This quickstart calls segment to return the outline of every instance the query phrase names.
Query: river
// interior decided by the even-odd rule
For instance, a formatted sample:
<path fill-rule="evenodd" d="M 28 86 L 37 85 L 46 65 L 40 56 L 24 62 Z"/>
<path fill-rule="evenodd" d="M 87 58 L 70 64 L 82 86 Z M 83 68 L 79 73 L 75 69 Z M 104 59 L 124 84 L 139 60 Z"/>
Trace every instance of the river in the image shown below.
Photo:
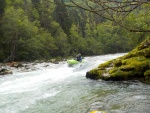
<path fill-rule="evenodd" d="M 74 67 L 68 67 L 67 62 L 61 62 L 58 64 L 50 64 L 50 69 L 45 69 L 29 72 L 15 73 L 11 75 L 0 77 L 0 113 L 88 113 L 93 110 L 102 110 L 108 113 L 150 113 L 150 89 L 149 85 L 141 83 L 137 81 L 129 81 L 117 82 L 98 80 L 99 81 L 87 79 L 85 76 L 87 71 L 94 68 L 98 66 L 98 64 L 102 63 L 108 60 L 116 58 L 125 54 L 121 53 L 122 54 L 117 54 L 101 55 L 102 56 L 85 57 L 85 61 L 82 65 L 78 65 Z"/>

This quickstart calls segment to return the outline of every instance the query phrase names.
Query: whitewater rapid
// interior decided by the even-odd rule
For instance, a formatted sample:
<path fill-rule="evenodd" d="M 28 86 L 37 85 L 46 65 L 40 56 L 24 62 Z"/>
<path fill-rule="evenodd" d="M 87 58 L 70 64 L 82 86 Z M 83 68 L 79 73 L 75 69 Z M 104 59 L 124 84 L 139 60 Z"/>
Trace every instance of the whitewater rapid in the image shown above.
<path fill-rule="evenodd" d="M 6 76 L 0 77 L 0 113 L 88 113 L 92 110 L 103 110 L 109 113 L 149 113 L 150 103 L 150 90 L 149 85 L 143 84 L 137 81 L 110 82 L 100 80 L 96 81 L 85 78 L 86 72 L 96 67 L 101 63 L 116 58 L 125 54 L 125 53 L 118 54 L 114 54 L 104 55 L 99 56 L 85 57 L 85 63 L 72 67 L 68 67 L 67 62 L 61 62 L 58 64 L 49 64 L 50 68 L 28 72 L 16 73 L 12 75 L 8 75 Z"/>

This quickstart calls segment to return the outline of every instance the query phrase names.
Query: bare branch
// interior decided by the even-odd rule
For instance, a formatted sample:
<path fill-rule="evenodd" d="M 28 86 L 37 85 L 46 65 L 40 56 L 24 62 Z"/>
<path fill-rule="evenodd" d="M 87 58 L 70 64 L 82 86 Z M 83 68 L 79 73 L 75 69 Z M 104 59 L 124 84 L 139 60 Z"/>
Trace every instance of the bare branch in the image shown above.
<path fill-rule="evenodd" d="M 77 7 L 86 11 L 88 11 L 98 15 L 101 17 L 114 22 L 127 30 L 133 32 L 150 32 L 150 30 L 144 30 L 140 29 L 142 30 L 131 29 L 126 27 L 121 24 L 124 19 L 132 12 L 136 9 L 140 7 L 144 4 L 149 4 L 150 2 L 150 0 L 128 0 L 124 1 L 112 0 L 83 0 L 85 1 L 81 0 L 82 1 L 76 0 L 70 0 L 71 4 L 63 4 L 64 5 L 68 7 Z M 51 3 L 54 3 L 53 1 L 55 0 L 50 0 Z M 61 3 L 57 2 L 59 3 L 55 3 L 56 4 L 60 4 L 62 5 Z"/>
<path fill-rule="evenodd" d="M 75 2 L 72 0 L 70 0 L 72 3 L 78 7 L 87 11 L 92 12 L 106 19 L 113 21 L 114 20 L 103 15 L 98 12 L 96 12 L 93 10 L 88 9 L 83 7 L 79 5 Z"/>

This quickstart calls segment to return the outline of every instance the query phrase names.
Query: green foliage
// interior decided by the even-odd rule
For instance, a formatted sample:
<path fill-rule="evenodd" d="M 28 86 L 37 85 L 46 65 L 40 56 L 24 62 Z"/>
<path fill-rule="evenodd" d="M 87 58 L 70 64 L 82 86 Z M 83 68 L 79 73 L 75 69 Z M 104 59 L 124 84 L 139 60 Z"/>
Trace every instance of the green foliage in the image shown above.
<path fill-rule="evenodd" d="M 132 12 L 125 20 L 123 24 L 125 24 L 127 28 L 128 27 L 134 29 L 135 29 L 139 30 L 137 29 L 142 30 L 150 29 L 149 23 L 150 17 L 150 4 L 145 4 L 141 6 L 139 11 L 138 9 L 136 10 L 134 11 L 136 12 Z"/>
<path fill-rule="evenodd" d="M 64 56 L 62 57 L 67 56 L 69 55 L 70 48 L 70 44 L 69 46 L 67 39 L 67 36 L 60 27 L 59 29 L 57 29 L 55 37 L 55 44 L 57 47 L 56 52 L 55 50 L 53 56 Z"/>
<path fill-rule="evenodd" d="M 97 39 L 101 44 L 101 48 L 104 53 L 108 53 L 123 52 L 129 51 L 132 47 L 129 46 L 129 42 L 130 38 L 127 36 L 128 32 L 123 29 L 122 29 L 119 27 L 112 24 L 114 23 L 107 21 L 109 22 L 103 22 L 105 23 L 98 24 L 97 29 L 98 32 L 99 30 Z"/>
<path fill-rule="evenodd" d="M 26 60 L 47 59 L 54 57 L 60 57 L 73 56 L 79 52 L 83 55 L 95 55 L 113 53 L 122 52 L 126 52 L 130 50 L 150 35 L 147 33 L 132 33 L 122 28 L 116 23 L 111 22 L 106 20 L 99 16 L 75 7 L 65 7 L 64 2 L 70 3 L 69 0 L 58 0 L 53 2 L 59 2 L 62 4 L 53 4 L 48 1 L 40 0 L 1 0 L 0 5 L 0 61 Z M 144 29 L 149 29 L 150 12 L 149 8 L 149 4 L 146 4 L 141 7 L 142 10 L 137 9 L 136 11 L 130 13 L 124 20 L 121 24 L 129 28 Z M 138 54 L 143 54 L 144 52 L 145 57 L 149 58 L 149 49 L 148 49 Z M 117 18 L 121 18 L 121 14 L 120 16 Z"/>
<path fill-rule="evenodd" d="M 1 0 L 0 3 L 0 19 L 4 11 L 6 2 L 4 1 L 6 0 Z"/>
<path fill-rule="evenodd" d="M 150 70 L 147 70 L 144 74 L 145 77 L 150 79 Z"/>
<path fill-rule="evenodd" d="M 67 9 L 65 5 L 63 5 L 63 1 L 60 1 L 61 4 L 56 4 L 55 11 L 54 9 L 53 16 L 58 23 L 59 23 L 65 34 L 67 34 L 69 37 L 70 33 L 69 30 L 70 30 L 72 22 L 70 18 L 69 19 L 69 15 Z M 59 0 L 55 1 L 58 2 L 59 2 Z"/>
<path fill-rule="evenodd" d="M 0 49 L 0 60 L 2 60 L 6 57 L 5 56 L 3 49 Z"/>

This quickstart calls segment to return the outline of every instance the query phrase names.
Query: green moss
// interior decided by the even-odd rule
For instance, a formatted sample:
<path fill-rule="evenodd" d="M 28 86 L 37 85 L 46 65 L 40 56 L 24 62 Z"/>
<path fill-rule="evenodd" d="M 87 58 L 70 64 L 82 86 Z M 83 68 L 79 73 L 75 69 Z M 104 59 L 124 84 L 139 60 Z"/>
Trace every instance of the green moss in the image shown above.
<path fill-rule="evenodd" d="M 121 66 L 120 69 L 122 71 L 132 71 L 136 68 L 132 65 L 124 65 L 126 66 Z"/>
<path fill-rule="evenodd" d="M 149 67 L 149 62 L 148 64 L 149 61 L 150 60 L 144 57 L 134 57 L 127 59 L 123 60 L 123 63 L 122 64 L 124 65 L 119 68 L 124 71 L 129 71 L 133 70 L 138 71 L 142 71 L 142 72 L 148 69 Z"/>
<path fill-rule="evenodd" d="M 148 71 L 145 71 L 144 75 L 146 78 L 150 78 L 150 70 L 146 70 Z"/>
<path fill-rule="evenodd" d="M 136 75 L 134 71 L 123 71 L 119 70 L 115 72 L 110 75 L 109 79 L 112 80 L 116 80 L 114 81 L 119 80 L 125 80 L 134 79 L 132 78 Z"/>
<path fill-rule="evenodd" d="M 143 52 L 145 57 L 148 58 L 150 58 L 150 48 L 146 48 Z"/>
<path fill-rule="evenodd" d="M 104 70 L 101 70 L 97 68 L 96 68 L 92 70 L 88 72 L 87 71 L 86 77 L 89 78 L 97 80 L 98 79 L 102 79 L 102 73 L 104 73 Z"/>
<path fill-rule="evenodd" d="M 150 39 L 147 39 L 140 44 L 134 49 L 122 58 L 126 58 L 124 59 L 128 58 L 141 56 L 144 56 L 148 58 L 150 58 Z"/>
<path fill-rule="evenodd" d="M 132 63 L 133 62 L 139 62 L 147 60 L 148 59 L 142 56 L 138 56 L 140 57 L 132 57 L 127 59 L 123 59 L 122 62 L 123 65 L 127 65 Z"/>
<path fill-rule="evenodd" d="M 118 60 L 114 60 L 114 62 L 113 62 L 115 67 L 118 67 L 122 65 L 122 63 L 121 59 L 116 59 Z"/>
<path fill-rule="evenodd" d="M 93 69 L 88 73 L 93 74 L 99 74 L 97 72 L 97 68 Z"/>
<path fill-rule="evenodd" d="M 136 78 L 142 78 L 144 74 L 143 73 L 148 69 L 149 69 L 150 66 L 149 61 L 150 63 L 149 59 L 148 59 L 144 57 L 133 57 L 131 58 L 122 60 L 122 61 L 120 59 L 118 60 L 109 61 L 103 64 L 99 65 L 99 67 L 94 69 L 89 72 L 89 74 L 92 75 L 88 78 L 98 79 L 111 80 L 126 80 L 131 79 L 135 77 Z M 107 71 L 108 67 L 114 63 L 115 61 L 114 67 L 111 68 L 113 69 L 108 70 L 108 73 Z M 119 63 L 116 67 L 116 64 L 119 62 L 123 62 L 124 63 Z M 107 72 L 109 76 L 104 76 Z M 119 65 L 121 66 L 118 66 Z"/>
<path fill-rule="evenodd" d="M 147 39 L 140 44 L 139 45 L 137 48 L 139 49 L 137 50 L 140 50 L 150 47 L 150 39 Z"/>
<path fill-rule="evenodd" d="M 112 60 L 110 61 L 108 61 L 104 63 L 99 65 L 98 68 L 101 69 L 105 69 L 107 67 L 111 66 L 112 62 Z"/>
<path fill-rule="evenodd" d="M 145 83 L 150 83 L 150 39 L 147 40 L 143 42 L 133 50 L 126 55 L 123 56 L 118 58 L 99 65 L 98 68 L 95 69 L 90 71 L 88 76 L 95 79 L 113 80 L 126 80 L 137 79 Z"/>
<path fill-rule="evenodd" d="M 125 72 L 121 71 L 117 70 L 119 71 L 115 71 L 117 72 L 111 74 L 111 75 L 108 79 L 113 80 L 117 81 L 116 80 L 118 81 L 119 80 L 124 80 L 125 78 Z"/>
<path fill-rule="evenodd" d="M 112 74 L 118 71 L 120 69 L 118 68 L 111 68 L 113 69 L 109 70 L 109 74 Z"/>

